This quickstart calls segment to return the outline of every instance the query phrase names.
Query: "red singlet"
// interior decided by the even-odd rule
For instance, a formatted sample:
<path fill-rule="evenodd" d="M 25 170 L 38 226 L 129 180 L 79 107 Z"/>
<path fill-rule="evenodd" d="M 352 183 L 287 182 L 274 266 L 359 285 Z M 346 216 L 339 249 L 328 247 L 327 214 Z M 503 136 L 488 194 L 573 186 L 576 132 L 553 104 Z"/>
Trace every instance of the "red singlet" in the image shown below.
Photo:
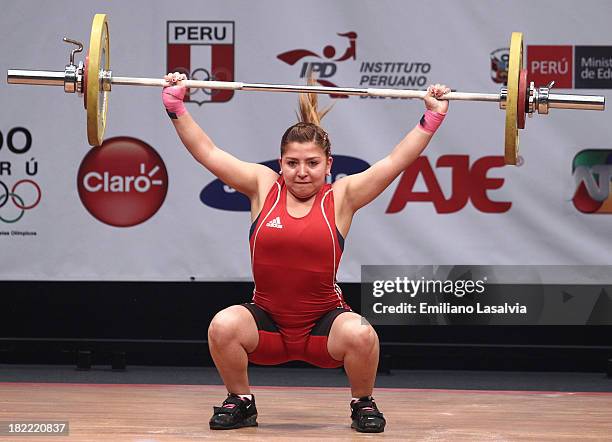
<path fill-rule="evenodd" d="M 287 190 L 284 180 L 281 175 L 269 192 L 259 215 L 251 228 L 250 242 L 252 269 L 255 283 L 253 302 L 267 313 L 278 327 L 290 358 L 300 359 L 310 332 L 317 320 L 327 313 L 339 307 L 351 310 L 342 297 L 342 293 L 336 282 L 336 275 L 343 248 L 343 239 L 335 226 L 334 200 L 331 184 L 325 184 L 316 196 L 310 212 L 302 218 L 292 217 L 287 210 Z"/>

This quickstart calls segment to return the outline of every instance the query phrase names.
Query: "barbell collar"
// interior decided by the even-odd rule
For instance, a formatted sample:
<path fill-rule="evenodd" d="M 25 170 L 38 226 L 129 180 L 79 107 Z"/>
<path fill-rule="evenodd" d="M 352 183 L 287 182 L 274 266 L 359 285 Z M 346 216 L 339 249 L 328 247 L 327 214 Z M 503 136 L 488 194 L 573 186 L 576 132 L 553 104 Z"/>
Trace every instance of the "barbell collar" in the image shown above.
<path fill-rule="evenodd" d="M 538 114 L 548 114 L 549 108 L 549 89 L 546 87 L 539 87 L 538 90 L 538 94 L 536 102 L 537 104 L 537 108 Z"/>
<path fill-rule="evenodd" d="M 100 79 L 102 90 L 105 91 L 109 92 L 111 91 L 112 79 L 112 71 L 104 71 L 104 70 L 100 72 Z"/>
<path fill-rule="evenodd" d="M 508 92 L 507 87 L 503 87 L 500 91 L 499 98 L 499 107 L 501 110 L 505 110 L 506 108 Z"/>
<path fill-rule="evenodd" d="M 80 61 L 78 67 L 77 72 L 76 87 L 76 91 L 79 96 L 83 96 L 83 92 L 84 70 L 84 65 L 82 61 Z"/>
<path fill-rule="evenodd" d="M 75 93 L 77 89 L 77 83 L 79 75 L 79 67 L 73 64 L 70 64 L 65 67 L 64 76 L 64 91 L 67 93 Z"/>
<path fill-rule="evenodd" d="M 83 44 L 81 42 L 65 37 L 63 39 L 64 42 L 75 45 L 77 47 L 71 50 L 69 61 L 69 65 L 74 65 L 74 57 L 76 53 L 78 53 L 82 52 L 83 48 Z"/>
<path fill-rule="evenodd" d="M 538 91 L 533 81 L 531 81 L 529 85 L 528 101 L 527 112 L 528 116 L 531 118 L 536 111 L 538 99 Z"/>

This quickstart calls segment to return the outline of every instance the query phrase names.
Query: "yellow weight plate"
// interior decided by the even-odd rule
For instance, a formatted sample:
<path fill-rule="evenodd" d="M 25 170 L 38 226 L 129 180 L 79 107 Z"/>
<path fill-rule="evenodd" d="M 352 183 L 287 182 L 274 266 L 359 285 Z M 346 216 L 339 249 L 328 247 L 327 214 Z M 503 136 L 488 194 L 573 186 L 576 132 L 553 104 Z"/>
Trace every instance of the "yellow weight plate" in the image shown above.
<path fill-rule="evenodd" d="M 505 164 L 516 165 L 518 157 L 519 138 L 518 133 L 518 109 L 519 87 L 519 78 L 523 63 L 523 37 L 521 32 L 513 32 L 511 37 L 508 70 L 506 109 L 505 130 Z"/>
<path fill-rule="evenodd" d="M 108 92 L 103 90 L 101 78 L 101 71 L 110 71 L 109 38 L 108 23 L 106 19 L 106 14 L 96 14 L 94 17 L 91 32 L 86 77 L 87 131 L 89 144 L 95 146 L 102 145 L 106 123 L 106 118 L 108 103 Z"/>

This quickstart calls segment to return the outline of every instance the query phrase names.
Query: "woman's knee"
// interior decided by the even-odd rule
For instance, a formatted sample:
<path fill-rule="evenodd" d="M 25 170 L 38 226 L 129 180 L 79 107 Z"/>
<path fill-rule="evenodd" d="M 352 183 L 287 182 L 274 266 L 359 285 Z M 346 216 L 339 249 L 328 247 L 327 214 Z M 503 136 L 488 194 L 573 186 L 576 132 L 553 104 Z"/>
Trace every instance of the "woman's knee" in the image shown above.
<path fill-rule="evenodd" d="M 347 334 L 347 345 L 351 348 L 359 350 L 363 350 L 370 349 L 378 344 L 378 337 L 372 326 L 366 322 L 365 323 L 360 320 L 351 324 L 351 327 Z"/>
<path fill-rule="evenodd" d="M 347 351 L 370 352 L 372 348 L 378 345 L 378 337 L 372 326 L 360 316 L 356 314 L 347 314 L 339 315 L 340 322 L 332 327 L 332 331 L 329 336 L 333 338 L 332 347 L 337 352 L 345 353 Z"/>
<path fill-rule="evenodd" d="M 250 312 L 244 307 L 239 305 L 235 305 L 220 311 L 213 318 L 208 329 L 208 339 L 211 344 L 226 344 L 232 341 L 238 341 L 249 340 L 250 335 L 257 334 L 257 328 L 254 320 Z"/>

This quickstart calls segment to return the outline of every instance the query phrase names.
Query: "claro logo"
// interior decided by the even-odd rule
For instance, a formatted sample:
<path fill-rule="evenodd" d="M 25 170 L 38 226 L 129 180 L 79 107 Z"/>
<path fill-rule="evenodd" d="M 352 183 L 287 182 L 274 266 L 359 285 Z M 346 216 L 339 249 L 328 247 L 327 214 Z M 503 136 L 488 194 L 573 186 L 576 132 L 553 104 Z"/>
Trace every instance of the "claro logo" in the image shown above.
<path fill-rule="evenodd" d="M 158 153 L 151 146 L 140 140 L 128 137 L 117 137 L 106 140 L 100 147 L 92 148 L 82 161 L 78 174 L 78 192 L 83 205 L 99 221 L 117 227 L 130 227 L 141 223 L 149 219 L 159 210 L 165 199 L 168 186 L 168 177 L 165 165 Z"/>

